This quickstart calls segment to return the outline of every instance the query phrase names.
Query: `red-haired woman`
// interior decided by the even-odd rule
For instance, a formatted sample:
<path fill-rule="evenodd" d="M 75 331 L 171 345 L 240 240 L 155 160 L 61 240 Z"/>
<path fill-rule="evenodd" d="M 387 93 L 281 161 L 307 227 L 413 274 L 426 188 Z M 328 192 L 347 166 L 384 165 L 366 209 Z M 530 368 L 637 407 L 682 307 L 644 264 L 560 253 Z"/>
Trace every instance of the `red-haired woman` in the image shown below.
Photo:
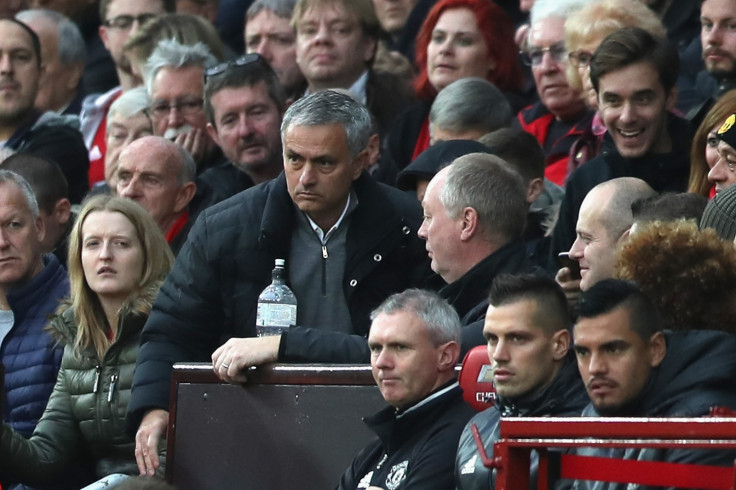
<path fill-rule="evenodd" d="M 421 28 L 416 40 L 416 62 L 418 73 L 415 82 L 415 93 L 420 102 L 399 116 L 387 138 L 388 156 L 399 169 L 403 168 L 428 146 L 430 138 L 428 116 L 432 102 L 439 91 L 456 80 L 467 77 L 482 77 L 490 81 L 506 94 L 515 113 L 525 104 L 518 94 L 522 86 L 522 74 L 514 38 L 514 27 L 512 21 L 502 8 L 490 0 L 440 0 L 430 11 Z"/>

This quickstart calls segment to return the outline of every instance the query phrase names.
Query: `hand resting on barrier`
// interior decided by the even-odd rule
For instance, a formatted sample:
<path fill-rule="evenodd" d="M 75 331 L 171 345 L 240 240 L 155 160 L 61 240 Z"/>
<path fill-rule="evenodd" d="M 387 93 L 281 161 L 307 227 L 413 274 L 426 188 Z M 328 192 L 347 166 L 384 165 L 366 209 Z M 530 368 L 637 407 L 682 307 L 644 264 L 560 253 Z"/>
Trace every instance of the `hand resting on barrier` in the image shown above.
<path fill-rule="evenodd" d="M 218 377 L 224 381 L 235 384 L 240 384 L 247 381 L 246 370 L 251 367 L 278 361 L 277 360 L 281 336 L 275 335 L 257 338 L 231 338 L 216 350 L 212 355 L 213 370 Z"/>

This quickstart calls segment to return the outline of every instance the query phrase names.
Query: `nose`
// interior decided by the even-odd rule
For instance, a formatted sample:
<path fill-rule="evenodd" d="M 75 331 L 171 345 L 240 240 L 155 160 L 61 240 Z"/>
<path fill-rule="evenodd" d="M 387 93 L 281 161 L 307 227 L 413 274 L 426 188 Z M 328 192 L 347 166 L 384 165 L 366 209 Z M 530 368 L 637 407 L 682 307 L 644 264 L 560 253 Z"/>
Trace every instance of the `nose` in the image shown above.
<path fill-rule="evenodd" d="M 599 375 L 607 373 L 607 364 L 603 356 L 597 353 L 591 353 L 589 357 L 588 364 L 588 370 L 590 375 Z"/>
<path fill-rule="evenodd" d="M 390 354 L 387 349 L 381 349 L 378 353 L 374 355 L 373 360 L 373 366 L 380 369 L 390 369 L 392 365 L 392 359 Z"/>
<path fill-rule="evenodd" d="M 99 258 L 105 260 L 109 260 L 112 256 L 111 250 L 110 249 L 111 245 L 109 241 L 103 241 L 100 247 Z"/>
<path fill-rule="evenodd" d="M 123 197 L 134 200 L 139 196 L 139 192 L 138 177 L 134 176 L 126 183 L 122 183 L 118 193 Z"/>
<path fill-rule="evenodd" d="M 621 110 L 621 113 L 619 119 L 623 122 L 631 122 L 636 120 L 636 113 L 634 109 L 632 104 L 628 102 L 625 102 Z"/>
<path fill-rule="evenodd" d="M 427 220 L 425 217 L 422 222 L 419 229 L 418 228 L 417 234 L 421 239 L 426 240 L 427 240 L 427 228 L 428 228 L 427 224 Z"/>
<path fill-rule="evenodd" d="M 244 114 L 239 118 L 238 129 L 237 127 L 239 137 L 243 138 L 247 138 L 249 136 L 254 132 L 253 127 L 252 121 Z"/>
<path fill-rule="evenodd" d="M 709 171 L 707 175 L 707 180 L 715 184 L 727 180 L 727 173 L 726 166 L 724 162 L 724 158 L 719 155 L 719 156 L 714 165 Z"/>
<path fill-rule="evenodd" d="M 13 71 L 13 67 L 10 55 L 8 54 L 2 54 L 0 57 L 0 73 L 9 73 Z"/>
<path fill-rule="evenodd" d="M 172 127 L 177 128 L 183 125 L 185 121 L 181 112 L 178 107 L 172 106 L 170 109 L 167 120 L 168 127 Z"/>
<path fill-rule="evenodd" d="M 585 246 L 583 242 L 580 238 L 577 237 L 569 251 L 569 257 L 578 260 L 583 257 L 584 253 Z"/>
<path fill-rule="evenodd" d="M 270 49 L 270 45 L 268 41 L 267 36 L 263 36 L 260 41 L 255 51 L 259 54 L 270 63 L 272 62 L 272 50 Z"/>
<path fill-rule="evenodd" d="M 508 350 L 505 343 L 501 338 L 497 342 L 494 349 L 489 343 L 489 355 L 493 360 L 497 362 L 501 361 L 501 362 L 509 360 Z"/>
<path fill-rule="evenodd" d="M 4 249 L 8 248 L 10 243 L 7 238 L 6 233 L 7 233 L 5 228 L 4 227 L 0 227 L 0 249 Z"/>
<path fill-rule="evenodd" d="M 302 172 L 299 179 L 300 184 L 304 187 L 309 187 L 313 185 L 316 181 L 316 171 L 311 163 L 308 163 L 303 166 Z"/>
<path fill-rule="evenodd" d="M 722 33 L 720 27 L 715 25 L 708 31 L 704 32 L 702 41 L 705 46 L 711 45 L 720 46 L 722 43 Z"/>
<path fill-rule="evenodd" d="M 315 41 L 320 42 L 326 42 L 331 40 L 330 27 L 324 22 L 320 22 L 317 32 L 315 36 Z"/>
<path fill-rule="evenodd" d="M 542 56 L 542 58 L 538 67 L 540 69 L 546 72 L 559 71 L 559 65 L 550 51 L 545 51 Z"/>

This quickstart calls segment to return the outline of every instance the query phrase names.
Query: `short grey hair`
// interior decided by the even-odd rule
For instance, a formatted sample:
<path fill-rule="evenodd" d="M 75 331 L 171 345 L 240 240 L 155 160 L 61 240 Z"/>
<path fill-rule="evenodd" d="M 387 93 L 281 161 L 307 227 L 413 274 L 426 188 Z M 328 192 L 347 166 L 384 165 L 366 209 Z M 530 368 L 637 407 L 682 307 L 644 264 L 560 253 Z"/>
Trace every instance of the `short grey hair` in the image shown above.
<path fill-rule="evenodd" d="M 135 87 L 122 93 L 110 106 L 108 113 L 108 120 L 116 116 L 126 119 L 139 114 L 147 114 L 147 111 L 150 106 L 150 98 L 147 91 L 144 87 Z"/>
<path fill-rule="evenodd" d="M 574 13 L 578 11 L 584 6 L 593 0 L 536 0 L 533 5 L 530 12 L 530 25 L 532 26 L 538 22 L 550 18 L 560 18 L 565 19 Z"/>
<path fill-rule="evenodd" d="M 85 64 L 86 58 L 86 46 L 82 35 L 76 24 L 63 14 L 49 9 L 28 9 L 17 13 L 15 17 L 19 21 L 26 23 L 38 18 L 46 19 L 53 23 L 57 30 L 57 47 L 60 64 L 67 66 L 77 63 Z"/>
<path fill-rule="evenodd" d="M 457 219 L 464 208 L 469 207 L 474 209 L 478 214 L 481 231 L 486 239 L 505 243 L 521 236 L 525 225 L 528 204 L 526 200 L 526 188 L 520 175 L 499 157 L 485 153 L 472 153 L 458 158 L 449 167 L 444 187 L 440 194 L 440 201 L 451 219 Z"/>
<path fill-rule="evenodd" d="M 181 169 L 177 177 L 178 183 L 182 186 L 190 182 L 194 182 L 196 178 L 197 166 L 191 154 L 185 149 L 178 145 L 176 145 L 182 164 Z"/>
<path fill-rule="evenodd" d="M 427 328 L 430 340 L 435 347 L 451 342 L 461 343 L 462 329 L 461 321 L 457 312 L 449 303 L 435 292 L 419 289 L 408 289 L 402 292 L 391 295 L 369 315 L 372 322 L 380 314 L 389 315 L 401 312 L 411 313 L 421 321 Z"/>
<path fill-rule="evenodd" d="M 433 127 L 456 132 L 465 131 L 471 129 L 478 129 L 486 133 L 510 126 L 513 119 L 511 106 L 500 90 L 492 83 L 485 79 L 477 77 L 470 77 L 457 80 L 440 91 L 432 104 L 429 119 Z"/>
<path fill-rule="evenodd" d="M 278 17 L 288 19 L 290 20 L 295 6 L 298 0 L 255 0 L 248 9 L 246 13 L 246 22 L 250 20 L 263 10 L 271 11 Z"/>
<path fill-rule="evenodd" d="M 175 40 L 169 39 L 163 39 L 158 44 L 150 56 L 146 64 L 146 87 L 150 95 L 152 93 L 153 81 L 160 70 L 164 68 L 172 68 L 176 69 L 194 66 L 200 66 L 204 70 L 215 65 L 218 62 L 205 43 L 199 42 L 193 45 L 188 45 L 182 44 Z"/>
<path fill-rule="evenodd" d="M 34 192 L 31 186 L 25 178 L 15 172 L 7 170 L 0 170 L 0 184 L 8 183 L 12 183 L 18 186 L 25 198 L 28 208 L 31 213 L 34 220 L 39 217 L 39 206 Z"/>
<path fill-rule="evenodd" d="M 323 90 L 301 98 L 289 107 L 284 115 L 281 126 L 282 144 L 285 133 L 293 126 L 315 126 L 340 124 L 345 131 L 348 148 L 351 158 L 355 159 L 361 151 L 366 150 L 372 131 L 372 116 L 366 107 L 351 96 L 336 90 Z"/>

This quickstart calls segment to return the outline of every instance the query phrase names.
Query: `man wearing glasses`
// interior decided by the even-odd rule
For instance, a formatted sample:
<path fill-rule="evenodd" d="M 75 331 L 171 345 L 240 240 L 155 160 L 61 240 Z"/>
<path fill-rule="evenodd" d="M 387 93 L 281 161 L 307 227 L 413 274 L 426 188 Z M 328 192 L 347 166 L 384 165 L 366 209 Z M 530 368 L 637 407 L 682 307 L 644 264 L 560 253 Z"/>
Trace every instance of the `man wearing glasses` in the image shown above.
<path fill-rule="evenodd" d="M 106 150 L 105 139 L 106 118 L 108 109 L 121 93 L 136 86 L 136 81 L 130 70 L 130 64 L 124 53 L 123 46 L 130 36 L 147 20 L 166 12 L 174 12 L 175 6 L 174 0 L 100 0 L 100 19 L 99 36 L 113 60 L 118 80 L 120 85 L 102 94 L 91 94 L 84 101 L 80 116 L 82 121 L 82 131 L 86 145 L 89 150 L 90 170 L 89 175 L 90 185 L 104 179 L 104 160 Z"/>
<path fill-rule="evenodd" d="M 531 22 L 527 46 L 523 54 L 525 62 L 530 65 L 540 101 L 520 111 L 516 126 L 534 135 L 542 146 L 546 156 L 545 177 L 558 185 L 563 185 L 567 172 L 570 147 L 590 123 L 593 113 L 587 109 L 580 91 L 569 86 L 565 73 L 567 68 L 567 54 L 564 42 L 564 24 L 566 16 L 580 8 L 587 0 L 539 0 L 531 10 Z"/>

